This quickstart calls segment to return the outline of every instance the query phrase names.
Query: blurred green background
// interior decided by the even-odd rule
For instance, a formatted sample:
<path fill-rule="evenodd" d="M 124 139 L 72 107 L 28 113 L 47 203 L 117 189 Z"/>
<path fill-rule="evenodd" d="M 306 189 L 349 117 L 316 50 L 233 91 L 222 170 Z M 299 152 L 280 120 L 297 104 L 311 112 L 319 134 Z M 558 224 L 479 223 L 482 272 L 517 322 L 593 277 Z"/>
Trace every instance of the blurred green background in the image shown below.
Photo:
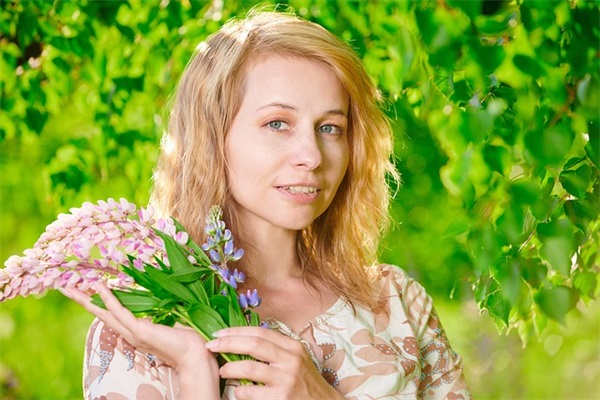
<path fill-rule="evenodd" d="M 385 96 L 385 109 L 395 124 L 396 163 L 404 178 L 393 203 L 394 224 L 382 247 L 382 260 L 399 265 L 422 283 L 433 297 L 453 346 L 464 358 L 466 375 L 476 399 L 600 399 L 600 309 L 598 305 L 600 229 L 599 211 L 600 117 L 600 10 L 596 1 L 490 1 L 486 0 L 376 1 L 292 0 L 279 2 L 282 10 L 288 5 L 300 15 L 321 24 L 353 45 Z M 255 6 L 275 7 L 272 1 L 1 1 L 0 20 L 0 260 L 29 248 L 57 214 L 86 201 L 122 197 L 141 205 L 146 203 L 164 117 L 163 108 L 195 46 L 232 16 L 242 16 Z M 81 370 L 85 334 L 92 317 L 54 291 L 40 298 L 19 298 L 0 304 L 0 399 L 81 399 Z"/>

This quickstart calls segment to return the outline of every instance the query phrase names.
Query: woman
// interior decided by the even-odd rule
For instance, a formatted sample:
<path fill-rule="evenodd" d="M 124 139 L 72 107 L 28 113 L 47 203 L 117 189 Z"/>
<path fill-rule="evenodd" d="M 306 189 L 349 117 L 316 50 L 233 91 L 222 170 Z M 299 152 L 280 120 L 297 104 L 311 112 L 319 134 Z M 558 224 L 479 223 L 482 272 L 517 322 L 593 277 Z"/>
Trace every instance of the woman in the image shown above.
<path fill-rule="evenodd" d="M 164 137 L 151 202 L 162 214 L 175 216 L 200 243 L 204 218 L 213 203 L 224 206 L 224 218 L 247 255 L 237 264 L 247 273 L 246 288 L 257 288 L 263 300 L 257 311 L 273 329 L 247 327 L 222 330 L 208 344 L 189 328 L 158 326 L 135 317 L 122 307 L 103 284 L 97 287 L 109 310 L 94 307 L 85 293 L 72 289 L 66 293 L 98 317 L 90 329 L 86 350 L 84 389 L 86 398 L 219 398 L 219 378 L 228 380 L 224 398 L 250 399 L 423 398 L 469 398 L 459 356 L 452 352 L 425 290 L 396 267 L 376 264 L 377 243 L 386 224 L 389 190 L 386 179 L 398 177 L 389 160 L 392 149 L 392 132 L 384 115 L 378 108 L 379 95 L 352 49 L 320 26 L 288 15 L 264 13 L 229 23 L 201 44 L 182 77 L 171 112 L 168 131 Z M 248 354 L 260 361 L 231 362 L 219 368 L 213 354 L 220 352 Z M 264 385 L 235 386 L 236 379 L 248 379 Z"/>

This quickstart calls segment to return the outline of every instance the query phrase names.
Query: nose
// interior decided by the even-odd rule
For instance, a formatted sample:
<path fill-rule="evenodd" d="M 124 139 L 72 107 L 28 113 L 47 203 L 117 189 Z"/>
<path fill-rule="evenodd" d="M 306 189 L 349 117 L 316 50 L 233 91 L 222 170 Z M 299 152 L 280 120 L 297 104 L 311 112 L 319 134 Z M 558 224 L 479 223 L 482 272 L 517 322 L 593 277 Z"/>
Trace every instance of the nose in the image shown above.
<path fill-rule="evenodd" d="M 304 129 L 300 132 L 296 132 L 296 139 L 293 144 L 293 148 L 291 154 L 291 159 L 294 165 L 297 167 L 311 171 L 319 168 L 322 162 L 322 153 L 321 144 L 318 136 L 314 129 Z"/>

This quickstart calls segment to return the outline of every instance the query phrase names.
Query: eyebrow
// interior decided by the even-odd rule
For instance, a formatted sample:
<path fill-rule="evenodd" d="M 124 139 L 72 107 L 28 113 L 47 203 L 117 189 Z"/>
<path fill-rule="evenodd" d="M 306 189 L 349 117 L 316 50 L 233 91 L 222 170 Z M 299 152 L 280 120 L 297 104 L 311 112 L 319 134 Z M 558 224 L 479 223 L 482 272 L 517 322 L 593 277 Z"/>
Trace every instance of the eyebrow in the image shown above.
<path fill-rule="evenodd" d="M 294 106 L 288 104 L 276 102 L 272 102 L 262 106 L 255 111 L 259 111 L 268 108 L 272 107 L 279 108 L 286 110 L 298 111 L 298 109 Z M 341 109 L 333 109 L 325 112 L 324 114 L 331 115 L 339 115 L 347 118 L 347 113 Z"/>

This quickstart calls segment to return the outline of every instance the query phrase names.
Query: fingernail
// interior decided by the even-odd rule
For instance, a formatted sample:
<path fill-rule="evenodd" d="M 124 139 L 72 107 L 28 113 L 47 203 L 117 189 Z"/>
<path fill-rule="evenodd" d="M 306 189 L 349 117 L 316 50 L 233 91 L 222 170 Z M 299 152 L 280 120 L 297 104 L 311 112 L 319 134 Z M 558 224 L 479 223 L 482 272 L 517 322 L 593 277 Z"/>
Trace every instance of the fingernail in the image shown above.
<path fill-rule="evenodd" d="M 58 288 L 57 288 L 64 296 L 72 300 L 73 296 L 68 289 L 60 287 Z"/>
<path fill-rule="evenodd" d="M 211 349 L 215 348 L 217 344 L 217 340 L 213 340 L 206 343 L 205 346 L 207 349 Z"/>
<path fill-rule="evenodd" d="M 213 331 L 212 336 L 217 338 L 223 336 L 224 336 L 224 330 L 219 330 L 214 332 Z"/>

